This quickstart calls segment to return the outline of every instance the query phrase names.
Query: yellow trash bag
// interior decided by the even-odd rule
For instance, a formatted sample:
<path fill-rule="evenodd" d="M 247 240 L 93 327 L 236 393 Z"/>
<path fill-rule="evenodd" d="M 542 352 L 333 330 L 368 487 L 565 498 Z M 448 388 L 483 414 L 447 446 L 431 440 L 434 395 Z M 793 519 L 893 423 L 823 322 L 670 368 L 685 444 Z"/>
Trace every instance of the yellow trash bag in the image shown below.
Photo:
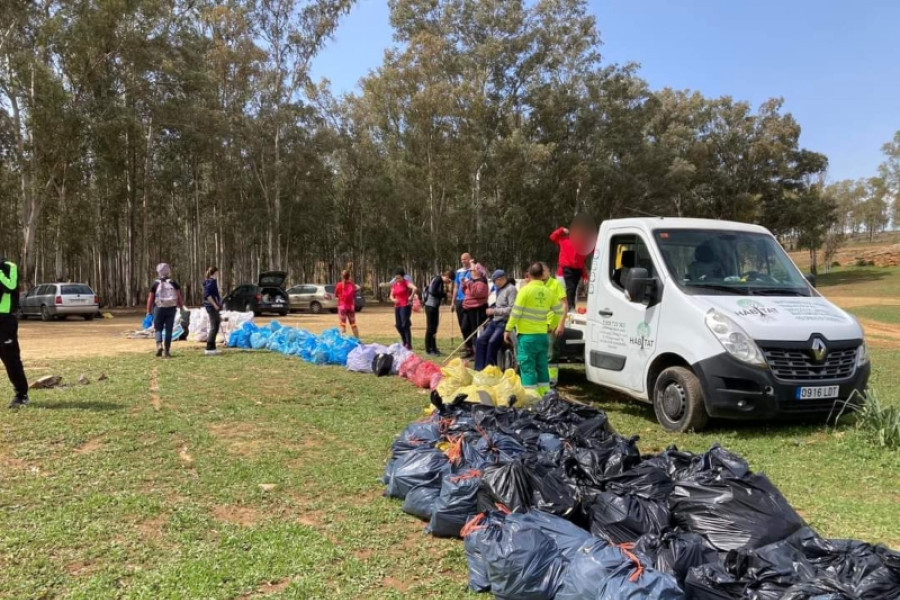
<path fill-rule="evenodd" d="M 443 378 L 437 388 L 438 395 L 447 402 L 451 402 L 457 394 L 457 390 L 472 383 L 471 372 L 467 369 L 463 360 L 459 358 L 455 358 L 447 365 L 441 369 Z"/>
<path fill-rule="evenodd" d="M 511 396 L 515 396 L 517 401 L 517 406 L 523 406 L 538 397 L 534 395 L 529 395 L 522 385 L 519 377 L 513 369 L 507 369 L 502 375 L 500 381 L 493 387 L 496 400 L 498 406 L 508 406 L 508 401 Z"/>
<path fill-rule="evenodd" d="M 459 388 L 455 391 L 454 397 L 463 394 L 467 395 L 465 401 L 468 403 L 481 404 L 489 406 L 496 406 L 496 400 L 494 388 L 474 385 L 470 385 Z"/>
<path fill-rule="evenodd" d="M 494 387 L 499 383 L 503 375 L 502 371 L 497 366 L 489 365 L 479 372 L 472 372 L 472 384 L 477 386 L 486 387 Z"/>

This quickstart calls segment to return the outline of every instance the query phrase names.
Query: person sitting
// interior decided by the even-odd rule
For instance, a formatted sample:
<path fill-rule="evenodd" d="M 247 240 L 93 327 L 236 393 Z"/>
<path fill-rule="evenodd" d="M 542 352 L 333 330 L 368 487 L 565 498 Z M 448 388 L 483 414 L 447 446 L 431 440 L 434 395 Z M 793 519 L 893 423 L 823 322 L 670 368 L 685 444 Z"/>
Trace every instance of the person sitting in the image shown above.
<path fill-rule="evenodd" d="M 614 271 L 612 277 L 613 283 L 618 287 L 623 289 L 627 280 L 628 271 L 634 267 L 636 263 L 636 256 L 634 250 L 626 250 L 621 253 L 621 266 Z"/>
<path fill-rule="evenodd" d="M 723 267 L 717 257 L 712 245 L 707 241 L 697 246 L 694 253 L 696 259 L 688 266 L 688 278 L 692 281 L 721 280 L 725 277 L 725 272 Z"/>
<path fill-rule="evenodd" d="M 477 372 L 489 365 L 497 365 L 497 359 L 499 351 L 504 341 L 504 331 L 517 294 L 517 287 L 510 280 L 505 271 L 499 269 L 493 272 L 491 279 L 497 287 L 496 300 L 492 307 L 487 309 L 487 316 L 492 317 L 490 322 L 476 341 L 475 362 L 474 367 Z"/>

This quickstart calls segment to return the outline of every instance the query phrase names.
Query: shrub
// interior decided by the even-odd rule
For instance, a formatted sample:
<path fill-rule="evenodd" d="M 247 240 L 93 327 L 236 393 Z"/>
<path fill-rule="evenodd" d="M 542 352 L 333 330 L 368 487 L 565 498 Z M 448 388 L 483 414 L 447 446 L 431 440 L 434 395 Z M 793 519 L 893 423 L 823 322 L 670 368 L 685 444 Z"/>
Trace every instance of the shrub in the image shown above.
<path fill-rule="evenodd" d="M 879 446 L 891 449 L 900 449 L 900 406 L 882 403 L 874 389 L 869 388 L 864 395 L 856 392 L 843 404 L 835 419 L 839 419 L 847 410 L 852 410 L 857 412 L 856 427 Z"/>

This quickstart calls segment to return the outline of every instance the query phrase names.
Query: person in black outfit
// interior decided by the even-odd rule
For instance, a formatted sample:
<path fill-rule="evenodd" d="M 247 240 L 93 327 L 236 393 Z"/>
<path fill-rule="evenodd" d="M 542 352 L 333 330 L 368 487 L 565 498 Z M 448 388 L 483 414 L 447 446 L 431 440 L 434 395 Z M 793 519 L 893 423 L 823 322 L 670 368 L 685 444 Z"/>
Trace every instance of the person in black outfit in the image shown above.
<path fill-rule="evenodd" d="M 18 408 L 24 406 L 28 403 L 28 384 L 21 359 L 18 338 L 18 320 L 16 314 L 19 302 L 18 283 L 18 269 L 16 264 L 3 258 L 0 262 L 0 358 L 6 369 L 8 377 L 15 390 L 15 396 L 8 408 Z"/>
<path fill-rule="evenodd" d="M 451 271 L 447 271 L 441 275 L 435 275 L 425 290 L 426 298 L 425 296 L 424 308 L 426 315 L 426 325 L 425 346 L 426 354 L 434 356 L 438 356 L 441 354 L 437 347 L 436 340 L 436 335 L 439 327 L 440 315 L 440 308 L 445 298 L 447 297 L 446 286 L 452 284 L 454 273 Z"/>

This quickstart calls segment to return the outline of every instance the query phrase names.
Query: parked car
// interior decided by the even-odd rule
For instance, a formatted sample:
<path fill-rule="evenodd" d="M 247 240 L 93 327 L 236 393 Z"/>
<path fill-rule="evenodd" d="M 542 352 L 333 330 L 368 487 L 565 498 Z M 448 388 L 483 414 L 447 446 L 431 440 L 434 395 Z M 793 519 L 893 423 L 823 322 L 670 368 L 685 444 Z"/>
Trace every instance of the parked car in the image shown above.
<path fill-rule="evenodd" d="M 307 310 L 314 314 L 318 314 L 325 310 L 336 313 L 338 309 L 338 303 L 335 293 L 336 285 L 312 284 L 300 284 L 292 287 L 287 290 L 290 300 L 290 310 L 295 311 L 303 311 Z M 361 289 L 357 288 L 355 299 L 355 308 L 357 312 L 361 312 L 366 304 Z"/>
<path fill-rule="evenodd" d="M 19 314 L 23 319 L 32 316 L 39 316 L 45 321 L 57 319 L 64 319 L 70 315 L 80 316 L 87 320 L 91 320 L 97 315 L 99 307 L 99 299 L 95 293 L 88 285 L 80 283 L 53 283 L 38 285 L 20 297 L 20 305 Z"/>
<path fill-rule="evenodd" d="M 266 312 L 275 313 L 282 316 L 287 315 L 290 304 L 287 292 L 282 288 L 286 277 L 286 271 L 268 271 L 260 274 L 257 284 L 246 284 L 240 285 L 223 298 L 223 304 L 226 310 L 232 310 L 248 312 L 252 312 L 256 315 Z"/>

